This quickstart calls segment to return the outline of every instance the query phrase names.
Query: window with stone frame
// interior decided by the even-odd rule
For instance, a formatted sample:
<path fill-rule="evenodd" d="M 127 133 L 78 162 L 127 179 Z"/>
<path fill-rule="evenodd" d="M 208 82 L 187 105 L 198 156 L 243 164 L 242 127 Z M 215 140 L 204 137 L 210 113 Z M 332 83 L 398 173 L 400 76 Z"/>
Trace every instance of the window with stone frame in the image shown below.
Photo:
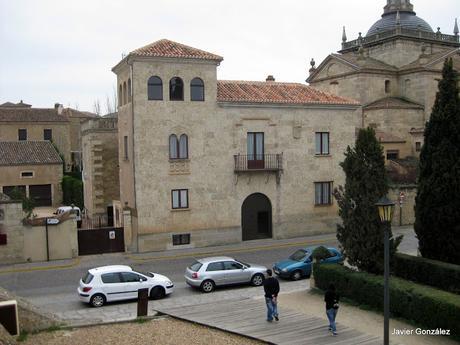
<path fill-rule="evenodd" d="M 44 141 L 45 140 L 51 141 L 52 139 L 52 129 L 44 129 L 43 134 Z"/>
<path fill-rule="evenodd" d="M 332 191 L 333 183 L 332 181 L 329 181 L 325 182 L 315 182 L 315 205 L 331 205 L 332 203 Z"/>
<path fill-rule="evenodd" d="M 191 101 L 204 101 L 204 84 L 203 80 L 197 77 L 193 79 L 192 80 L 190 86 L 191 97 Z"/>
<path fill-rule="evenodd" d="M 162 80 L 160 77 L 156 76 L 151 76 L 148 81 L 148 100 L 163 100 L 163 87 Z"/>
<path fill-rule="evenodd" d="M 315 135 L 315 154 L 318 155 L 328 155 L 330 154 L 329 145 L 329 139 L 330 133 L 328 132 L 316 132 Z"/>
<path fill-rule="evenodd" d="M 387 150 L 386 153 L 386 159 L 389 160 L 399 159 L 399 150 Z"/>
<path fill-rule="evenodd" d="M 172 77 L 169 84 L 170 96 L 170 100 L 173 101 L 183 101 L 184 99 L 184 84 L 181 78 L 177 77 Z"/>
<path fill-rule="evenodd" d="M 186 134 L 182 134 L 179 138 L 174 134 L 172 134 L 169 138 L 169 158 L 173 160 L 180 159 L 188 159 L 188 138 Z"/>
<path fill-rule="evenodd" d="M 172 209 L 185 209 L 189 208 L 188 191 L 188 189 L 176 189 L 171 191 L 171 197 Z"/>
<path fill-rule="evenodd" d="M 27 139 L 27 129 L 18 129 L 18 140 L 21 141 L 26 141 Z"/>

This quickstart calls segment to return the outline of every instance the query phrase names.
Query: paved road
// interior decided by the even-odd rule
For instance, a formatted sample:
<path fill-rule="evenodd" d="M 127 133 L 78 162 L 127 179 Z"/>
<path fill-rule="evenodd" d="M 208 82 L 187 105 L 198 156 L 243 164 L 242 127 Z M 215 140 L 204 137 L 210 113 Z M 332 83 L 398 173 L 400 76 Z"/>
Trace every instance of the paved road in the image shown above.
<path fill-rule="evenodd" d="M 82 257 L 78 265 L 63 269 L 52 269 L 39 271 L 8 273 L 0 274 L 0 285 L 18 295 L 25 298 L 34 304 L 48 311 L 56 313 L 66 319 L 84 319 L 91 313 L 94 319 L 107 321 L 111 319 L 122 319 L 135 315 L 136 309 L 136 302 L 127 302 L 115 303 L 103 308 L 103 312 L 95 310 L 80 302 L 76 293 L 76 289 L 80 278 L 89 268 L 111 264 L 127 264 L 140 271 L 152 271 L 167 275 L 175 284 L 175 292 L 168 298 L 155 304 L 174 306 L 212 301 L 238 297 L 253 297 L 261 293 L 260 289 L 246 286 L 226 288 L 209 295 L 205 295 L 198 291 L 187 286 L 183 279 L 184 270 L 193 260 L 193 256 L 211 252 L 232 256 L 246 262 L 260 264 L 271 267 L 274 262 L 286 257 L 302 244 L 317 243 L 336 246 L 337 242 L 333 235 L 324 235 L 299 239 L 280 241 L 264 241 L 209 248 L 137 255 L 119 254 L 108 254 Z M 400 250 L 412 254 L 416 253 L 416 240 L 411 229 L 402 228 L 394 233 L 405 233 L 405 238 Z M 303 290 L 309 286 L 309 279 L 298 282 L 281 281 L 281 288 L 283 292 Z"/>

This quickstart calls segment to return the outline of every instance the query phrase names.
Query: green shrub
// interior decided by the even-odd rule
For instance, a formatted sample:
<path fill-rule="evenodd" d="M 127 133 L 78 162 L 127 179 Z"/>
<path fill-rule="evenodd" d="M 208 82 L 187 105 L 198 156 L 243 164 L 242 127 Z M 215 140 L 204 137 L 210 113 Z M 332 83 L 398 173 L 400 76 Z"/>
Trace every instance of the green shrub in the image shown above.
<path fill-rule="evenodd" d="M 71 176 L 63 176 L 61 184 L 63 192 L 63 202 L 65 205 L 69 205 L 73 204 L 79 207 L 80 209 L 84 207 L 83 192 L 83 185 L 82 181 Z"/>
<path fill-rule="evenodd" d="M 319 246 L 314 249 L 312 253 L 312 257 L 316 260 L 319 261 L 327 258 L 330 257 L 330 253 L 329 252 L 324 246 Z"/>
<path fill-rule="evenodd" d="M 441 328 L 450 330 L 452 335 L 460 336 L 460 299 L 458 295 L 415 283 L 395 277 L 390 277 L 390 309 L 392 316 L 414 321 L 417 325 L 432 329 Z M 324 291 L 333 282 L 339 295 L 355 301 L 360 304 L 368 305 L 383 311 L 383 292 L 384 286 L 383 277 L 363 272 L 356 272 L 339 265 L 323 265 L 315 264 L 314 270 L 315 274 L 315 285 Z"/>
<path fill-rule="evenodd" d="M 460 266 L 439 261 L 398 253 L 393 259 L 392 266 L 393 274 L 401 278 L 413 281 L 419 283 L 435 287 L 440 289 L 458 294 L 460 294 Z"/>

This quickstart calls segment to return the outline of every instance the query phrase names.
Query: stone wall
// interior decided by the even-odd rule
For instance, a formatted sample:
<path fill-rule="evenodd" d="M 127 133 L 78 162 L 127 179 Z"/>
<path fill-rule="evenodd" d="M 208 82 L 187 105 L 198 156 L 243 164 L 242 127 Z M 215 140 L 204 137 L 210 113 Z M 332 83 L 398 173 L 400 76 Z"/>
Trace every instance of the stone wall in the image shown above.
<path fill-rule="evenodd" d="M 21 220 L 25 217 L 25 215 L 22 209 L 22 203 L 15 201 L 0 201 L 0 233 L 6 234 L 7 238 L 7 245 L 0 245 L 0 262 L 3 264 L 7 264 L 20 262 L 24 262 L 24 227 Z"/>
<path fill-rule="evenodd" d="M 0 201 L 0 233 L 5 233 L 7 236 L 7 245 L 0 245 L 0 263 L 5 264 L 9 264 L 26 262 L 45 261 L 48 259 L 47 250 L 46 228 L 44 224 L 45 219 L 34 219 L 32 222 L 40 225 L 31 225 L 24 221 L 25 214 L 23 213 L 21 203 L 10 201 Z M 49 260 L 70 259 L 78 256 L 78 244 L 76 220 L 73 216 L 64 215 L 60 219 L 60 223 L 56 225 L 48 225 L 48 238 Z"/>
<path fill-rule="evenodd" d="M 18 316 L 19 320 L 20 332 L 27 332 L 29 333 L 50 328 L 51 327 L 61 325 L 62 321 L 58 317 L 54 315 L 44 311 L 28 302 L 24 299 L 20 297 L 15 295 L 8 291 L 0 287 L 0 301 L 12 300 L 16 300 L 18 305 Z"/>
<path fill-rule="evenodd" d="M 121 203 L 137 211 L 136 219 L 138 226 L 124 228 L 132 229 L 134 248 L 138 242 L 140 251 L 157 250 L 171 248 L 173 234 L 191 233 L 191 246 L 203 246 L 241 241 L 241 208 L 245 198 L 254 193 L 261 193 L 268 197 L 272 206 L 273 238 L 285 238 L 334 231 L 337 218 L 337 205 L 314 206 L 315 182 L 333 182 L 334 186 L 345 183 L 343 173 L 339 166 L 347 146 L 354 143 L 359 111 L 353 106 L 302 105 L 296 106 L 217 103 L 216 98 L 216 63 L 157 59 L 146 62 L 134 62 L 132 69 L 133 102 L 119 107 L 119 128 Z M 264 154 L 282 154 L 283 170 L 280 176 L 272 172 L 234 173 L 234 155 L 247 153 L 247 132 L 264 132 Z M 169 138 L 170 134 L 187 135 L 189 158 L 180 164 L 169 160 Z M 147 101 L 147 81 L 153 74 L 163 79 L 163 101 Z M 184 101 L 176 102 L 169 100 L 169 80 L 176 75 L 184 80 Z M 315 132 L 330 132 L 330 155 L 315 156 Z M 205 102 L 190 102 L 190 80 L 199 76 L 205 83 Z M 173 210 L 171 204 L 172 189 L 188 189 L 189 207 L 184 210 Z M 118 70 L 118 84 L 126 80 L 130 74 L 128 66 Z M 128 156 L 126 160 L 123 152 L 124 136 L 128 136 Z"/>
<path fill-rule="evenodd" d="M 388 195 L 389 199 L 396 203 L 395 208 L 395 212 L 393 218 L 392 225 L 395 226 L 406 225 L 410 225 L 414 224 L 415 220 L 415 213 L 414 209 L 415 205 L 415 199 L 417 191 L 416 185 L 400 185 L 396 186 L 391 186 Z M 405 196 L 401 205 L 399 202 L 399 198 L 401 191 Z"/>
<path fill-rule="evenodd" d="M 107 207 L 112 205 L 113 200 L 119 200 L 120 196 L 119 171 L 118 142 L 117 118 L 99 118 L 86 121 L 82 128 L 82 137 L 84 168 L 83 178 L 85 199 L 85 207 L 90 217 L 94 216 L 107 214 Z"/>

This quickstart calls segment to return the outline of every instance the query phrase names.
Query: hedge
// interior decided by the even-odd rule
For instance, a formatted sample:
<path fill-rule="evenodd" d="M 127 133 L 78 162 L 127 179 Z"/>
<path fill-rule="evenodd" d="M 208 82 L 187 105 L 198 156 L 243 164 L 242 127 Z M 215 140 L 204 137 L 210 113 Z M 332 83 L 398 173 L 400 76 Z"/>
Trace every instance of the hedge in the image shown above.
<path fill-rule="evenodd" d="M 447 291 L 458 294 L 460 294 L 460 265 L 456 265 L 439 261 L 399 253 L 394 256 L 392 264 L 392 273 L 396 276 L 419 283 L 431 286 Z"/>
<path fill-rule="evenodd" d="M 393 317 L 399 317 L 414 321 L 418 325 L 430 329 L 450 329 L 451 335 L 460 336 L 460 299 L 458 295 L 415 283 L 395 277 L 390 277 L 390 311 Z M 358 303 L 370 306 L 383 311 L 383 294 L 384 286 L 383 277 L 363 272 L 356 272 L 340 265 L 328 265 L 314 264 L 314 277 L 316 286 L 325 291 L 330 283 L 334 284 L 339 295 L 350 299 Z"/>
<path fill-rule="evenodd" d="M 82 181 L 77 179 L 70 176 L 64 176 L 61 183 L 63 192 L 63 204 L 70 206 L 72 203 L 82 209 L 84 207 L 83 196 L 83 185 Z"/>

